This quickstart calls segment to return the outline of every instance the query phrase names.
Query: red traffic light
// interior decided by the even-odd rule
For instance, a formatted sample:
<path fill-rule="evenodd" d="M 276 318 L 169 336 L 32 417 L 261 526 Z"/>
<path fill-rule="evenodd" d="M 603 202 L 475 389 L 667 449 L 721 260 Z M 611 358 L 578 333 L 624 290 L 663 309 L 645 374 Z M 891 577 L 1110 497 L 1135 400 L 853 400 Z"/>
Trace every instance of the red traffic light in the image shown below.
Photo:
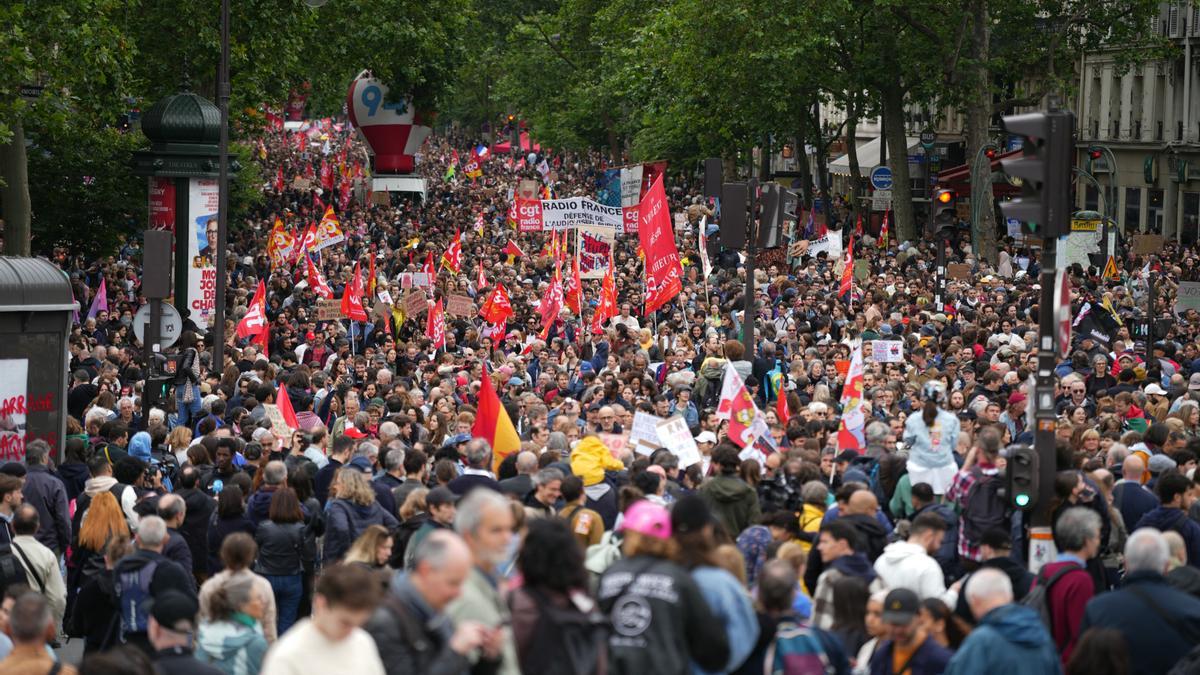
<path fill-rule="evenodd" d="M 515 118 L 515 116 L 510 114 L 507 117 L 508 122 L 513 122 Z"/>
<path fill-rule="evenodd" d="M 996 149 L 992 147 L 985 148 L 985 156 L 990 160 L 994 160 L 997 156 L 998 153 Z"/>
<path fill-rule="evenodd" d="M 1096 147 L 1091 147 L 1088 152 L 1091 159 L 1094 160 L 1098 160 L 1102 157 L 1103 153 L 1101 149 Z"/>
<path fill-rule="evenodd" d="M 950 204 L 956 197 L 954 191 L 947 189 L 940 189 L 935 192 L 935 200 L 943 205 Z"/>

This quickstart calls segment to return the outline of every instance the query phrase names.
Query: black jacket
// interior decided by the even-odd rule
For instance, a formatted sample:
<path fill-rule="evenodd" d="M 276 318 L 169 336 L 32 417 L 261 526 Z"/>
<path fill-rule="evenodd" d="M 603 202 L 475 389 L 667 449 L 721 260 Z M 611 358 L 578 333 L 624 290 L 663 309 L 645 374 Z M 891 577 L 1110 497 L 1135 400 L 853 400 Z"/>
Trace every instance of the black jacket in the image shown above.
<path fill-rule="evenodd" d="M 279 523 L 269 520 L 263 520 L 258 526 L 255 536 L 255 540 L 258 546 L 258 558 L 253 571 L 261 575 L 284 576 L 301 574 L 305 526 L 303 522 L 289 523 Z"/>
<path fill-rule="evenodd" d="M 84 638 L 84 654 L 108 649 L 119 644 L 119 628 L 120 622 L 112 572 L 106 571 L 93 576 L 84 583 L 76 596 L 70 617 L 66 626 L 68 636 Z"/>
<path fill-rule="evenodd" d="M 724 627 L 716 619 L 692 578 L 683 568 L 670 561 L 644 556 L 636 556 L 615 561 L 601 577 L 597 597 L 602 612 L 627 625 L 616 625 L 609 641 L 609 673 L 613 675 L 652 673 L 659 675 L 683 674 L 691 671 L 689 661 L 711 672 L 727 666 L 730 651 Z"/>
<path fill-rule="evenodd" d="M 386 672 L 390 675 L 459 675 L 468 671 L 474 675 L 484 675 L 495 672 L 499 662 L 481 659 L 473 668 L 466 657 L 450 649 L 449 642 L 454 629 L 448 618 L 435 613 L 406 579 L 402 578 L 394 583 L 390 593 L 384 599 L 364 628 L 374 639 Z"/>
<path fill-rule="evenodd" d="M 215 501 L 200 489 L 180 489 L 177 494 L 184 499 L 186 507 L 185 519 L 178 531 L 191 551 L 193 571 L 207 573 L 209 549 L 208 540 L 208 532 L 215 506 Z"/>
<path fill-rule="evenodd" d="M 64 482 L 44 465 L 28 466 L 22 490 L 25 502 L 33 505 L 38 511 L 40 526 L 34 537 L 41 543 L 60 555 L 65 552 L 71 541 L 71 517 L 68 509 L 67 491 Z"/>
<path fill-rule="evenodd" d="M 162 675 L 224 675 L 224 671 L 214 666 L 198 661 L 190 651 L 177 647 L 156 652 L 153 656 L 156 672 Z"/>
<path fill-rule="evenodd" d="M 175 562 L 188 573 L 189 580 L 194 592 L 194 578 L 191 574 L 194 566 L 191 552 L 182 534 L 176 529 L 168 528 L 169 537 L 162 552 L 164 557 Z"/>
<path fill-rule="evenodd" d="M 255 533 L 255 527 L 244 515 L 240 515 L 235 518 L 226 519 L 214 518 L 208 532 L 208 568 L 209 574 L 215 574 L 223 569 L 219 554 L 222 543 L 227 536 L 236 532 L 244 532 L 253 537 Z"/>

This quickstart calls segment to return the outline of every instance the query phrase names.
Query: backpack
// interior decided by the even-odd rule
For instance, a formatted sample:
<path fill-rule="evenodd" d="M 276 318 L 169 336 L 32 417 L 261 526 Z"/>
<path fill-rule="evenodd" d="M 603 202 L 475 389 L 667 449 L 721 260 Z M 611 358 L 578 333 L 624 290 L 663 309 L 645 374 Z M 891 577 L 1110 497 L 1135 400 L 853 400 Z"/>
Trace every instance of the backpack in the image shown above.
<path fill-rule="evenodd" d="M 764 660 L 766 672 L 778 675 L 816 675 L 822 673 L 830 675 L 837 672 L 826 651 L 826 644 L 816 629 L 786 620 L 778 626 L 775 636 L 768 645 Z"/>
<path fill-rule="evenodd" d="M 613 531 L 608 531 L 603 534 L 599 543 L 587 547 L 585 554 L 585 567 L 592 576 L 594 580 L 599 578 L 612 564 L 623 557 L 621 549 L 621 541 Z"/>
<path fill-rule="evenodd" d="M 11 585 L 24 585 L 28 583 L 28 579 L 25 568 L 14 552 L 11 540 L 0 544 L 0 596 Z"/>
<path fill-rule="evenodd" d="M 538 608 L 538 618 L 534 626 L 530 644 L 536 646 L 526 654 L 520 665 L 523 671 L 548 675 L 587 675 L 597 672 L 600 656 L 607 650 L 608 628 L 606 617 L 594 609 L 587 612 L 581 611 L 573 605 L 567 608 L 559 607 L 538 590 L 525 586 L 521 590 L 533 600 Z"/>
<path fill-rule="evenodd" d="M 1035 611 L 1048 631 L 1053 631 L 1053 619 L 1050 605 L 1049 594 L 1052 586 L 1068 573 L 1078 570 L 1087 571 L 1083 568 L 1073 565 L 1066 565 L 1052 576 L 1047 579 L 1044 575 L 1045 568 L 1039 571 L 1036 583 L 1019 603 Z"/>
<path fill-rule="evenodd" d="M 1007 524 L 1008 515 L 1005 502 L 999 495 L 1004 483 L 997 476 L 987 476 L 978 469 L 972 469 L 976 479 L 965 496 L 962 513 L 963 534 L 968 542 L 978 543 L 985 532 L 992 528 L 1003 527 Z"/>
<path fill-rule="evenodd" d="M 149 615 L 146 602 L 151 599 L 150 587 L 158 565 L 157 561 L 151 560 L 125 559 L 114 568 L 115 589 L 120 619 L 120 632 L 122 641 L 126 641 L 127 636 L 134 633 L 146 633 Z M 136 562 L 143 563 L 135 567 Z"/>

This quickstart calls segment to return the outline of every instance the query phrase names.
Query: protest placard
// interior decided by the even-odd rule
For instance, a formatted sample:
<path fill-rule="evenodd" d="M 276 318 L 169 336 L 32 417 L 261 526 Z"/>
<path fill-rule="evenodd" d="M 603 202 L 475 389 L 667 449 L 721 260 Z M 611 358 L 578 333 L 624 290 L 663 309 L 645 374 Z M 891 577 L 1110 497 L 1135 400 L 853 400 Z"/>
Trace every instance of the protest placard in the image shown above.
<path fill-rule="evenodd" d="M 656 428 L 659 439 L 663 446 L 678 458 L 680 468 L 685 468 L 702 461 L 701 455 L 684 417 L 675 416 L 658 423 Z"/>
<path fill-rule="evenodd" d="M 878 340 L 876 341 L 871 341 L 871 356 L 873 361 L 883 363 L 899 363 L 904 361 L 903 343 L 895 340 Z"/>
<path fill-rule="evenodd" d="M 648 455 L 661 446 L 657 430 L 658 423 L 662 421 L 662 418 L 646 413 L 637 411 L 633 419 L 628 442 L 635 445 L 635 450 L 640 454 Z"/>
<path fill-rule="evenodd" d="M 447 295 L 446 313 L 452 315 L 469 317 L 474 316 L 476 310 L 473 299 L 468 296 L 462 295 Z"/>
<path fill-rule="evenodd" d="M 285 444 L 290 442 L 290 435 L 291 431 L 284 420 L 283 416 L 277 405 L 273 404 L 262 404 L 265 416 L 271 421 L 272 431 L 277 440 Z"/>
<path fill-rule="evenodd" d="M 406 316 L 410 318 L 414 317 L 426 311 L 428 307 L 428 301 L 424 291 L 412 291 L 404 298 L 404 308 Z"/>
<path fill-rule="evenodd" d="M 338 299 L 326 299 L 322 298 L 317 300 L 317 321 L 335 321 L 342 319 L 341 310 L 341 301 Z"/>

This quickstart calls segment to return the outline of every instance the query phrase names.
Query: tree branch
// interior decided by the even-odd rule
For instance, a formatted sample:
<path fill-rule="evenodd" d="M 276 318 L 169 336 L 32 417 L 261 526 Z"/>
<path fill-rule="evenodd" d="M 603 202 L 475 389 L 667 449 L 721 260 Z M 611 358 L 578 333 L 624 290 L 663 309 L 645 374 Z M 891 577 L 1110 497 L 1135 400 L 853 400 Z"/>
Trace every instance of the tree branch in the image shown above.
<path fill-rule="evenodd" d="M 550 37 L 539 23 L 534 22 L 524 18 L 519 18 L 519 23 L 535 28 L 542 37 L 543 40 L 553 53 L 574 70 L 580 70 L 579 66 L 569 59 Z"/>

